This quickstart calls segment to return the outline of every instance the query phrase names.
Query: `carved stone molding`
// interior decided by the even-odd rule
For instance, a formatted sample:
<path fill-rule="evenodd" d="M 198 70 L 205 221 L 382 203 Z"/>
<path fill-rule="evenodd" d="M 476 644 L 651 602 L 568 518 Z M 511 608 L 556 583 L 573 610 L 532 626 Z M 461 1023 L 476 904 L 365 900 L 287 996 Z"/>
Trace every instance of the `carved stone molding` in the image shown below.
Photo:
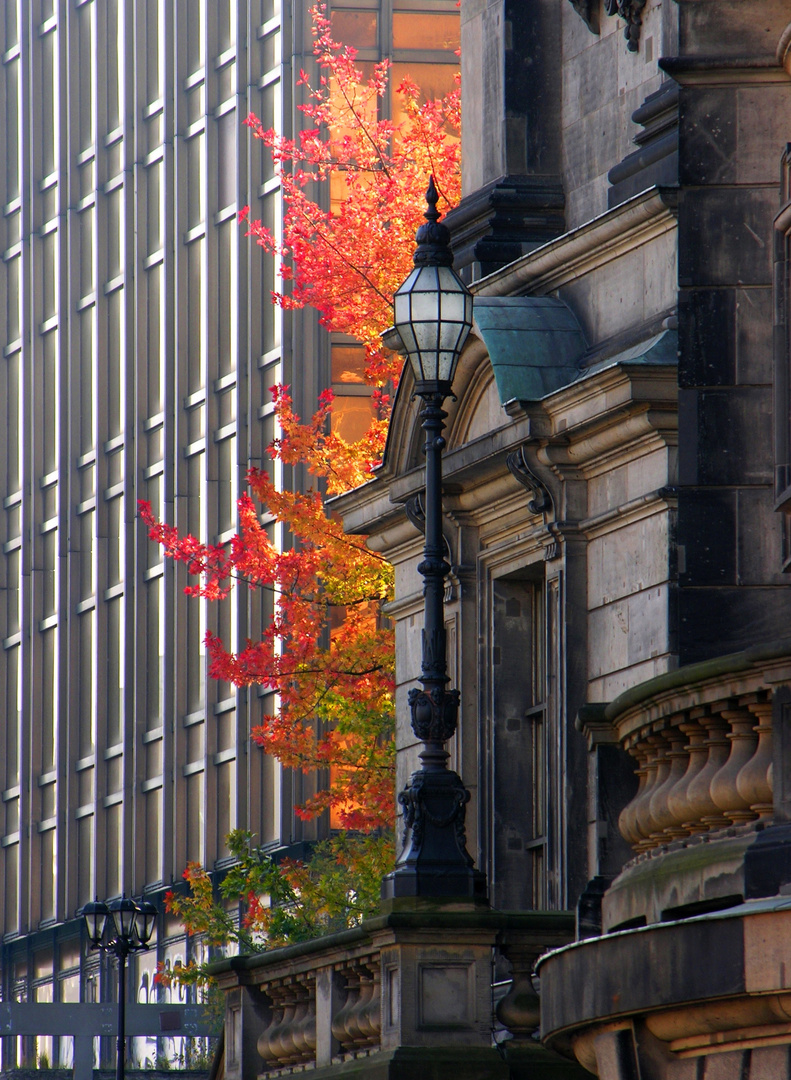
<path fill-rule="evenodd" d="M 634 52 L 638 51 L 643 9 L 645 8 L 646 0 L 604 0 L 604 10 L 607 15 L 620 17 L 626 23 L 624 34 L 628 50 Z M 599 28 L 595 0 L 571 0 L 572 5 L 591 31 L 598 34 Z"/>

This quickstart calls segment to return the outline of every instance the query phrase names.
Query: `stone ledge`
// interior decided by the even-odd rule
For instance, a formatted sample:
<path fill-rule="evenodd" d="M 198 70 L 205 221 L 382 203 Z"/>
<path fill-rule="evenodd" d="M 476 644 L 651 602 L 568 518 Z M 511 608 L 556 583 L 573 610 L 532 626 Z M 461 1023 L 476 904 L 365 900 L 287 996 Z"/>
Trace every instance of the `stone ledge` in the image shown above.
<path fill-rule="evenodd" d="M 551 1049 L 577 1057 L 587 1068 L 596 1070 L 595 1039 L 618 1028 L 642 1025 L 672 1053 L 688 1056 L 704 1055 L 715 1044 L 721 1049 L 765 1045 L 777 1036 L 778 1025 L 791 1027 L 791 995 L 785 973 L 791 969 L 791 898 L 746 903 L 722 912 L 590 938 L 547 954 L 537 964 L 541 979 L 542 1039 Z"/>
<path fill-rule="evenodd" d="M 448 930 L 454 933 L 482 931 L 488 935 L 504 931 L 517 931 L 524 935 L 534 935 L 537 944 L 545 949 L 549 937 L 566 940 L 574 934 L 574 915 L 568 912 L 542 911 L 522 912 L 470 907 L 466 910 L 448 910 L 448 904 L 423 902 L 409 910 L 409 905 L 394 902 L 391 910 L 364 922 L 360 927 L 288 946 L 271 949 L 258 954 L 230 957 L 211 965 L 210 973 L 222 982 L 224 976 L 231 976 L 231 983 L 244 982 L 243 973 L 264 969 L 337 951 L 344 952 L 359 947 L 369 948 L 374 944 L 374 938 L 389 930 L 398 931 L 399 940 L 413 932 Z"/>

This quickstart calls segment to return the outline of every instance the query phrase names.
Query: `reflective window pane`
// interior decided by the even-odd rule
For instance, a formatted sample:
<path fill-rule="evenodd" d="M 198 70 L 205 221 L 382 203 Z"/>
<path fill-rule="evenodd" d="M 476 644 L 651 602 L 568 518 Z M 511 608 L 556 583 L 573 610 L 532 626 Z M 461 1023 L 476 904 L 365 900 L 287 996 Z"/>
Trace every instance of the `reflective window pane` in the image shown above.
<path fill-rule="evenodd" d="M 419 13 L 415 12 L 393 12 L 393 49 L 440 49 L 454 51 L 460 47 L 460 18 L 458 14 Z"/>
<path fill-rule="evenodd" d="M 346 344 L 333 344 L 331 352 L 331 378 L 333 383 L 365 383 L 365 353 L 362 345 Z"/>
<path fill-rule="evenodd" d="M 378 14 L 374 11 L 358 11 L 341 9 L 332 11 L 331 19 L 333 36 L 335 40 L 358 49 L 367 48 L 376 48 L 378 41 Z"/>

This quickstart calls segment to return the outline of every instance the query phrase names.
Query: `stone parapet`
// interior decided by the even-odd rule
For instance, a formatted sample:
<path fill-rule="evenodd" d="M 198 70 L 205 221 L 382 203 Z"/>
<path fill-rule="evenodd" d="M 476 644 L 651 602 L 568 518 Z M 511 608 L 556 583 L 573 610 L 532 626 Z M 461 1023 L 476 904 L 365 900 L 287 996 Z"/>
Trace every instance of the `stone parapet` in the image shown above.
<path fill-rule="evenodd" d="M 276 1077 L 307 1071 L 335 1076 L 394 1077 L 414 1075 L 415 1062 L 432 1062 L 431 1075 L 450 1079 L 519 1075 L 527 1069 L 534 1078 L 576 1076 L 572 1066 L 541 1048 L 532 1037 L 539 1021 L 538 1000 L 529 977 L 538 955 L 571 939 L 574 928 L 573 916 L 564 912 L 508 913 L 471 905 L 455 908 L 414 904 L 397 907 L 353 930 L 251 956 L 230 958 L 213 966 L 214 974 L 226 996 L 225 1073 L 227 1080 Z M 514 982 L 497 1007 L 497 1018 L 512 1036 L 505 1049 L 495 1047 L 491 965 L 495 948 L 511 963 Z"/>

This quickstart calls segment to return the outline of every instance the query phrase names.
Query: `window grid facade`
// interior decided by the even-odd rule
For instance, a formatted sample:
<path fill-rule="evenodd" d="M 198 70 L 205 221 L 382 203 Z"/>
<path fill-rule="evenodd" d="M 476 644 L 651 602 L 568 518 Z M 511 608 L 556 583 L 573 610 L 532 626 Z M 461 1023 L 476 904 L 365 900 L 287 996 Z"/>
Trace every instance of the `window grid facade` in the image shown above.
<path fill-rule="evenodd" d="M 192 859 L 222 868 L 227 831 L 244 826 L 273 848 L 311 838 L 325 823 L 304 826 L 292 813 L 305 781 L 285 773 L 249 741 L 249 730 L 272 701 L 209 678 L 203 639 L 209 629 L 229 646 L 259 633 L 267 615 L 267 598 L 244 590 L 219 606 L 185 596 L 186 571 L 163 557 L 138 517 L 138 499 L 149 501 L 156 515 L 195 536 L 222 543 L 236 530 L 236 501 L 250 465 L 269 467 L 280 484 L 300 484 L 302 477 L 270 463 L 265 449 L 276 433 L 269 386 L 290 382 L 297 412 L 311 414 L 319 391 L 331 383 L 329 340 L 310 313 L 291 318 L 268 303 L 278 267 L 245 238 L 236 217 L 244 204 L 276 232 L 280 230 L 280 185 L 265 150 L 241 123 L 249 112 L 287 134 L 299 116 L 290 72 L 309 67 L 312 42 L 306 1 L 281 12 L 279 0 L 7 0 L 0 11 L 0 395 L 7 438 L 0 440 L 0 494 L 4 519 L 0 612 L 0 695 L 6 720 L 0 727 L 0 921 L 3 930 L 2 989 L 4 999 L 104 1000 L 115 995 L 115 976 L 82 946 L 75 971 L 75 911 L 91 897 L 146 893 L 156 899 Z M 364 60 L 384 55 L 449 71 L 457 62 L 451 48 L 391 53 L 392 4 L 354 4 L 377 25 L 378 40 Z M 157 959 L 188 958 L 183 932 L 163 922 L 157 951 L 139 958 L 130 975 L 130 991 L 147 998 Z M 68 1048 L 50 1040 L 4 1039 L 3 1067 L 45 1053 L 52 1063 L 68 1061 Z M 424 0 L 413 8 L 448 12 L 459 22 L 453 0 Z M 284 541 L 275 522 L 268 523 L 273 540 Z"/>
<path fill-rule="evenodd" d="M 49 973 L 17 977 L 17 994 L 42 1000 L 60 987 L 72 998 L 74 958 L 54 933 L 87 899 L 168 886 L 191 858 L 213 865 L 226 854 L 223 839 L 230 828 L 244 825 L 272 844 L 293 839 L 289 805 L 282 811 L 275 764 L 249 745 L 248 730 L 260 702 L 207 677 L 203 637 L 209 627 L 229 645 L 255 631 L 266 614 L 252 593 L 219 607 L 184 597 L 184 571 L 164 561 L 138 518 L 137 499 L 149 500 L 156 514 L 199 536 L 221 542 L 235 529 L 235 503 L 250 461 L 260 463 L 273 432 L 267 387 L 284 376 L 280 318 L 261 298 L 272 272 L 238 230 L 237 210 L 250 203 L 273 221 L 279 212 L 277 184 L 262 184 L 264 157 L 240 123 L 251 109 L 273 126 L 283 127 L 280 13 L 270 2 L 235 4 L 227 0 L 85 0 L 71 3 L 21 0 L 3 5 L 0 94 L 5 150 L 0 168 L 2 389 L 7 434 L 1 454 L 4 542 L 0 684 L 5 710 L 0 851 L 2 922 L 5 937 L 4 992 L 10 995 L 15 956 L 27 951 L 26 934 L 51 927 Z M 51 1039 L 38 1051 L 58 1055 Z"/>

